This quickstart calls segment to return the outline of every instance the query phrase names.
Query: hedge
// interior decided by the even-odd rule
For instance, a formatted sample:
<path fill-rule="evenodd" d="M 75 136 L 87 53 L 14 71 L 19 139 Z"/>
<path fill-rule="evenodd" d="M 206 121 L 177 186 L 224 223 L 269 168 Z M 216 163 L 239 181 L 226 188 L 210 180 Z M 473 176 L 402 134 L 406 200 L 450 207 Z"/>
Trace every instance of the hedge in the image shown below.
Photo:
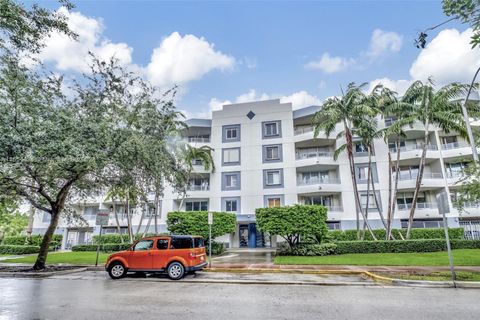
<path fill-rule="evenodd" d="M 31 254 L 38 253 L 39 251 L 39 246 L 27 245 L 0 245 L 0 254 L 12 254 L 16 255 L 27 254 Z"/>
<path fill-rule="evenodd" d="M 332 243 L 325 243 L 323 244 L 301 244 L 292 248 L 286 244 L 282 244 L 277 250 L 277 255 L 300 256 L 322 256 L 334 254 L 336 253 L 336 244 Z"/>
<path fill-rule="evenodd" d="M 411 229 L 411 239 L 444 239 L 445 237 L 444 228 L 420 228 L 416 229 Z M 357 230 L 335 230 L 330 232 L 329 230 L 328 235 L 331 241 L 357 241 Z M 464 228 L 449 228 L 449 235 L 450 239 L 464 239 Z M 396 240 L 402 240 L 398 233 L 401 233 L 405 239 L 407 229 L 393 229 L 392 233 Z M 373 231 L 378 240 L 385 239 L 386 235 L 386 229 L 375 229 Z M 368 231 L 366 230 L 364 240 L 373 240 L 373 239 Z"/>
<path fill-rule="evenodd" d="M 342 241 L 336 242 L 337 247 L 335 254 L 360 253 L 393 253 L 416 252 L 428 252 L 443 251 L 447 250 L 446 241 L 441 239 L 419 239 L 415 240 L 407 240 L 385 241 Z M 451 241 L 452 249 L 480 249 L 480 240 L 473 240 L 453 239 Z"/>
<path fill-rule="evenodd" d="M 43 235 L 33 235 L 29 237 L 25 236 L 8 236 L 4 238 L 2 244 L 5 245 L 17 245 L 24 246 L 22 245 L 40 246 L 43 239 Z M 54 234 L 50 245 L 52 247 L 56 247 L 54 246 L 60 247 L 62 243 L 63 236 L 60 234 Z"/>
<path fill-rule="evenodd" d="M 108 244 L 104 244 L 100 245 L 100 250 L 103 252 L 114 252 L 119 251 L 126 250 L 130 247 L 129 243 L 120 244 L 122 243 L 110 243 Z M 77 251 L 75 252 L 84 251 L 96 251 L 97 249 L 97 245 L 93 244 L 91 245 L 76 245 L 72 247 L 72 251 Z"/>
<path fill-rule="evenodd" d="M 208 213 L 207 211 L 194 211 L 184 212 L 175 211 L 171 212 L 168 212 L 167 219 L 167 230 L 173 234 L 180 235 L 195 235 L 202 236 L 208 243 L 209 236 Z M 213 222 L 211 228 L 212 240 L 218 237 L 235 232 L 236 224 L 236 216 L 234 213 L 226 212 L 212 212 L 213 218 Z"/>

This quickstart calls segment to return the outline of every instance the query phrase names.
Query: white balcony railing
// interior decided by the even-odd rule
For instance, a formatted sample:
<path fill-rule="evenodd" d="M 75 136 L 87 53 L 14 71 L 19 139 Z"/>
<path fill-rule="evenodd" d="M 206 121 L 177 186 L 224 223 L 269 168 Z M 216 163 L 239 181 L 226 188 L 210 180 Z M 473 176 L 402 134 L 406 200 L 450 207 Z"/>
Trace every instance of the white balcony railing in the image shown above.
<path fill-rule="evenodd" d="M 454 142 L 450 143 L 442 144 L 442 149 L 447 150 L 461 148 L 470 146 L 465 142 L 463 141 L 460 142 Z"/>
<path fill-rule="evenodd" d="M 400 181 L 409 180 L 413 180 L 417 179 L 418 173 L 400 173 L 399 175 L 399 179 Z M 442 179 L 443 177 L 442 173 L 436 173 L 428 172 L 424 172 L 423 174 L 423 178 L 421 179 Z M 395 174 L 393 174 L 393 178 L 395 178 Z"/>
<path fill-rule="evenodd" d="M 189 142 L 196 143 L 208 143 L 210 142 L 210 138 L 208 137 L 198 137 L 190 136 L 192 137 L 187 137 L 187 141 Z"/>
<path fill-rule="evenodd" d="M 341 206 L 324 206 L 327 208 L 328 212 L 341 212 L 343 211 L 343 207 Z"/>
<path fill-rule="evenodd" d="M 319 184 L 340 184 L 340 179 L 335 177 L 312 177 L 307 179 L 300 177 L 301 178 L 297 178 L 297 185 L 301 186 Z"/>
<path fill-rule="evenodd" d="M 416 208 L 420 210 L 423 209 L 433 209 L 437 208 L 437 204 L 435 203 L 424 202 L 418 203 L 417 201 Z M 397 207 L 399 211 L 406 210 L 408 210 L 412 208 L 412 204 L 410 203 L 405 203 L 403 204 L 397 204 Z"/>
<path fill-rule="evenodd" d="M 464 177 L 463 176 L 464 173 L 461 171 L 448 171 L 446 172 L 446 176 L 448 179 L 452 179 Z"/>
<path fill-rule="evenodd" d="M 189 190 L 187 191 L 209 191 L 209 184 L 204 184 L 202 185 L 189 185 L 187 189 Z"/>
<path fill-rule="evenodd" d="M 306 126 L 296 126 L 294 129 L 294 135 L 298 135 L 306 133 L 313 132 L 314 130 L 313 126 L 308 125 Z"/>
<path fill-rule="evenodd" d="M 408 146 L 404 146 L 400 147 L 400 151 L 402 152 L 418 150 L 422 150 L 422 146 L 420 145 L 406 145 Z M 438 150 L 437 146 L 435 145 L 427 145 L 427 150 L 429 150 L 433 151 Z M 397 152 L 397 148 L 390 148 L 390 152 L 394 153 Z"/>
<path fill-rule="evenodd" d="M 305 159 L 323 157 L 333 157 L 333 152 L 328 151 L 324 149 L 321 149 L 313 148 L 311 149 L 297 150 L 296 153 L 296 158 L 297 160 L 301 159 Z"/>

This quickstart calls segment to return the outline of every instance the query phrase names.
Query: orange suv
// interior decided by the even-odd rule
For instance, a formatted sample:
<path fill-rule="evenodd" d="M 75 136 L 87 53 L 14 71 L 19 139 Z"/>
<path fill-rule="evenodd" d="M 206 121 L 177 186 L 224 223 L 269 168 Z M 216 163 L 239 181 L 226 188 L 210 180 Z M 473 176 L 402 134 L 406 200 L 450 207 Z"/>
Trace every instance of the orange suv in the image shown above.
<path fill-rule="evenodd" d="M 186 236 L 172 235 L 170 236 L 161 236 L 147 237 L 139 240 L 132 244 L 128 250 L 115 253 L 109 256 L 105 265 L 106 270 L 112 279 L 119 279 L 125 276 L 129 272 L 159 272 L 166 273 L 171 279 L 176 280 L 181 279 L 187 272 L 191 272 L 203 269 L 207 264 L 205 247 L 203 238 L 198 236 Z"/>

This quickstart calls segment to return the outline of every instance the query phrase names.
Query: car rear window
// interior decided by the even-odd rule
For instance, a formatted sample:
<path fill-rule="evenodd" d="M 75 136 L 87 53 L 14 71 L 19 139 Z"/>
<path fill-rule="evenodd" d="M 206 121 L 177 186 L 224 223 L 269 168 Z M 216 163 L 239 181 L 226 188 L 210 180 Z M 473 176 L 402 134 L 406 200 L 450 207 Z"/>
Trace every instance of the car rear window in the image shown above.
<path fill-rule="evenodd" d="M 168 239 L 158 239 L 157 242 L 157 249 L 160 250 L 164 250 L 168 249 Z"/>
<path fill-rule="evenodd" d="M 192 244 L 192 238 L 172 238 L 170 244 L 170 249 L 188 249 L 193 247 Z"/>
<path fill-rule="evenodd" d="M 205 246 L 204 241 L 204 239 L 202 238 L 194 238 L 194 247 L 197 248 L 201 248 Z"/>

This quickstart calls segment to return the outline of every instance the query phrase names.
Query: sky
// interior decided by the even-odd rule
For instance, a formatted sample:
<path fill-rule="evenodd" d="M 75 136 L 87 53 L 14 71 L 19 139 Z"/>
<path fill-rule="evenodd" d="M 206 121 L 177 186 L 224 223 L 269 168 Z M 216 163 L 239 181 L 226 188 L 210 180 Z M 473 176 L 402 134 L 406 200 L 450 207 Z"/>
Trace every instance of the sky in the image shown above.
<path fill-rule="evenodd" d="M 223 104 L 277 98 L 284 102 L 291 102 L 294 109 L 322 103 L 327 98 L 339 94 L 351 82 L 359 83 L 368 82 L 370 88 L 380 82 L 401 94 L 413 80 L 425 80 L 432 76 L 438 86 L 454 81 L 469 82 L 480 62 L 480 48 L 472 49 L 470 43 L 471 29 L 457 22 L 451 22 L 429 33 L 427 47 L 420 51 L 413 44 L 418 32 L 446 20 L 441 8 L 441 1 L 190 1 L 77 1 L 72 2 L 77 6 L 68 13 L 55 1 L 40 1 L 41 5 L 50 9 L 63 11 L 68 18 L 71 29 L 80 35 L 77 43 L 61 35 L 53 34 L 46 42 L 46 47 L 38 57 L 58 72 L 73 76 L 88 69 L 87 52 L 91 51 L 105 59 L 113 55 L 125 66 L 139 73 L 155 85 L 165 90 L 176 84 L 179 88 L 175 105 L 189 117 L 209 117 L 212 110 L 218 110 Z"/>

